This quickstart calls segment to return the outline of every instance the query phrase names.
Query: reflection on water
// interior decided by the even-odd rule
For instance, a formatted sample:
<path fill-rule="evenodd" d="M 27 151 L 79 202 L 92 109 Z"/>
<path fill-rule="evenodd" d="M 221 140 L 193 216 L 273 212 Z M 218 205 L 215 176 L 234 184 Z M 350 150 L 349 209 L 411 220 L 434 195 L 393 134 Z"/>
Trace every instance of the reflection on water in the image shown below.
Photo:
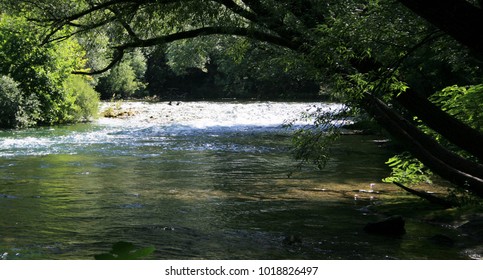
<path fill-rule="evenodd" d="M 205 103 L 184 103 L 178 109 L 161 103 L 154 106 L 126 103 L 139 112 L 135 117 L 124 120 L 101 120 L 96 123 L 62 127 L 0 132 L 0 253 L 8 252 L 8 259 L 92 259 L 92 255 L 107 252 L 115 241 L 128 241 L 140 246 L 154 245 L 157 249 L 153 258 L 162 259 L 313 259 L 461 258 L 456 251 L 429 245 L 423 252 L 420 248 L 426 235 L 430 237 L 434 228 L 409 222 L 407 235 L 400 239 L 369 236 L 362 231 L 364 224 L 379 218 L 367 210 L 367 206 L 378 201 L 378 194 L 365 196 L 358 191 L 375 182 L 377 190 L 386 195 L 398 191 L 377 182 L 388 173 L 383 164 L 388 153 L 374 144 L 372 136 L 346 136 L 335 147 L 334 157 L 323 172 L 307 167 L 298 171 L 289 155 L 290 143 L 289 131 L 280 127 L 284 120 L 312 105 L 300 103 Z M 167 116 L 170 109 L 169 121 L 160 121 L 160 116 Z M 296 242 L 286 242 L 288 238 L 296 236 Z M 354 194 L 360 194 L 359 200 L 354 200 Z"/>

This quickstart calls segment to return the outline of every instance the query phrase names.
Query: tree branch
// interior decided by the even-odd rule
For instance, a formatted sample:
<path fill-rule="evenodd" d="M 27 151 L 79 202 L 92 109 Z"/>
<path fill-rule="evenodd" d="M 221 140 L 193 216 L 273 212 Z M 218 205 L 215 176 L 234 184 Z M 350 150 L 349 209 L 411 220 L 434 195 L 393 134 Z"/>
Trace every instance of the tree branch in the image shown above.
<path fill-rule="evenodd" d="M 139 37 L 126 20 L 123 19 L 119 9 L 118 9 L 114 7 L 109 9 L 110 10 L 113 12 L 117 20 L 123 27 L 128 33 L 130 37 L 136 41 L 139 41 L 140 39 Z M 135 4 L 132 11 L 139 9 L 139 5 L 141 4 Z"/>
<path fill-rule="evenodd" d="M 104 26 L 106 24 L 115 20 L 115 17 L 111 17 L 99 22 L 92 24 L 88 25 L 84 25 L 70 22 L 66 24 L 68 25 L 79 29 L 76 31 L 63 36 L 57 37 L 52 37 L 63 27 L 56 27 L 58 28 L 52 30 L 48 35 L 46 35 L 42 42 L 42 45 L 64 40 L 74 36 L 81 33 L 89 31 L 96 28 Z"/>
<path fill-rule="evenodd" d="M 248 10 L 247 10 L 231 0 L 213 0 L 213 1 L 223 5 L 228 9 L 238 15 L 255 23 L 260 23 L 258 17 L 257 19 L 257 15 Z"/>
<path fill-rule="evenodd" d="M 164 44 L 185 39 L 187 39 L 204 36 L 215 35 L 229 35 L 246 37 L 273 44 L 293 50 L 298 50 L 301 46 L 297 44 L 275 35 L 245 28 L 212 27 L 204 27 L 198 29 L 190 30 L 144 40 L 138 40 L 120 45 L 116 47 L 116 54 L 109 65 L 102 69 L 88 72 L 89 71 L 76 71 L 72 74 L 94 75 L 104 73 L 116 65 L 122 58 L 126 50 L 130 49 L 150 47 Z"/>
<path fill-rule="evenodd" d="M 456 205 L 447 200 L 440 198 L 429 193 L 424 192 L 415 190 L 407 187 L 402 184 L 397 182 L 393 182 L 395 185 L 410 193 L 428 201 L 432 203 L 440 205 L 444 207 L 445 208 L 450 208 Z"/>
<path fill-rule="evenodd" d="M 173 42 L 179 40 L 211 35 L 228 35 L 241 36 L 250 38 L 265 42 L 268 42 L 276 45 L 294 50 L 298 50 L 300 45 L 291 41 L 289 41 L 284 38 L 264 32 L 240 27 L 228 27 L 215 26 L 211 27 L 204 27 L 187 31 L 183 31 L 172 34 L 134 42 L 124 44 L 118 47 L 128 48 L 147 47 Z"/>
<path fill-rule="evenodd" d="M 104 73 L 108 71 L 113 68 L 116 64 L 120 62 L 124 56 L 126 48 L 117 48 L 114 55 L 112 60 L 111 60 L 110 64 L 103 68 L 99 70 L 89 71 L 73 71 L 72 74 L 83 75 L 96 75 Z"/>
<path fill-rule="evenodd" d="M 363 107 L 389 132 L 405 144 L 408 149 L 412 153 L 423 163 L 445 179 L 455 184 L 471 191 L 480 197 L 483 197 L 483 166 L 465 159 L 453 154 L 438 143 L 415 127 L 380 100 L 368 93 L 365 93 L 363 99 Z"/>

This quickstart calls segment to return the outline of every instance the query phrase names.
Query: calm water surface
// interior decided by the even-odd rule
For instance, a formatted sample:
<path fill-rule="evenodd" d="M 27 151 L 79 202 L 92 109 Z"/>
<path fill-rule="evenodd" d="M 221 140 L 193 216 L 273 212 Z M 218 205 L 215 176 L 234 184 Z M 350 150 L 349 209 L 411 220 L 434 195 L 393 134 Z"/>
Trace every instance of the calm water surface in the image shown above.
<path fill-rule="evenodd" d="M 427 238 L 441 229 L 409 221 L 407 225 L 408 234 L 400 239 L 366 235 L 362 230 L 364 224 L 381 218 L 368 210 L 367 205 L 384 202 L 376 194 L 368 195 L 359 191 L 374 183 L 385 194 L 398 191 L 379 183 L 388 171 L 384 165 L 389 153 L 374 143 L 375 136 L 345 136 L 334 148 L 334 156 L 324 171 L 318 171 L 308 166 L 298 171 L 290 155 L 290 131 L 281 127 L 284 122 L 313 107 L 307 103 L 233 103 L 187 102 L 174 107 L 164 104 L 124 103 L 136 115 L 127 119 L 103 119 L 91 124 L 0 132 L 0 255 L 5 252 L 8 259 L 92 259 L 95 254 L 106 253 L 117 241 L 129 241 L 140 247 L 154 245 L 157 251 L 151 258 L 162 259 L 446 259 L 466 258 L 455 250 L 428 244 Z M 337 109 L 338 105 L 324 104 L 325 108 Z M 296 242 L 284 242 L 294 235 Z"/>

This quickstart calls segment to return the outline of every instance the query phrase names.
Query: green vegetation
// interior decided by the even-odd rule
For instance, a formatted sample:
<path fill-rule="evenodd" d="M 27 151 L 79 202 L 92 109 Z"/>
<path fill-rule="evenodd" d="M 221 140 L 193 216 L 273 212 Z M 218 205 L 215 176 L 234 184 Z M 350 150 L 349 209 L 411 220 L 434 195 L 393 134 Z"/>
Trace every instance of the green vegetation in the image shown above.
<path fill-rule="evenodd" d="M 0 69 L 1 79 L 1 108 L 3 113 L 0 120 L 1 128 L 19 128 L 37 125 L 47 125 L 83 121 L 95 116 L 98 97 L 89 84 L 85 77 L 75 77 L 70 73 L 76 69 L 83 68 L 85 63 L 81 46 L 73 39 L 67 39 L 55 44 L 41 44 L 42 36 L 42 28 L 28 21 L 25 17 L 14 16 L 3 13 L 0 19 L 0 60 L 2 64 Z"/>
<path fill-rule="evenodd" d="M 388 183 L 397 182 L 403 184 L 417 184 L 423 182 L 428 183 L 432 183 L 431 178 L 432 173 L 421 162 L 414 158 L 408 153 L 402 153 L 391 158 L 385 163 L 392 168 L 392 173 L 390 177 L 383 179 L 383 181 Z"/>
<path fill-rule="evenodd" d="M 39 103 L 35 96 L 25 97 L 19 88 L 18 83 L 8 76 L 1 76 L 0 81 L 0 108 L 3 113 L 0 119 L 0 127 L 27 127 L 32 125 L 39 116 L 40 112 Z"/>

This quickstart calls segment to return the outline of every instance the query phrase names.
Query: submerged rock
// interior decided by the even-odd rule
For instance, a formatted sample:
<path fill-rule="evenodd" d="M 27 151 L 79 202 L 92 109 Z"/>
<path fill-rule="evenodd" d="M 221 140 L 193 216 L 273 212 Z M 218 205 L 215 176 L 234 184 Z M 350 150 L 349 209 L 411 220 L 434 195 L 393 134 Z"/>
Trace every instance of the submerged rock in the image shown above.
<path fill-rule="evenodd" d="M 393 216 L 378 222 L 369 223 L 364 227 L 364 231 L 371 234 L 375 234 L 391 236 L 400 236 L 406 233 L 405 226 L 405 220 L 400 216 Z"/>

